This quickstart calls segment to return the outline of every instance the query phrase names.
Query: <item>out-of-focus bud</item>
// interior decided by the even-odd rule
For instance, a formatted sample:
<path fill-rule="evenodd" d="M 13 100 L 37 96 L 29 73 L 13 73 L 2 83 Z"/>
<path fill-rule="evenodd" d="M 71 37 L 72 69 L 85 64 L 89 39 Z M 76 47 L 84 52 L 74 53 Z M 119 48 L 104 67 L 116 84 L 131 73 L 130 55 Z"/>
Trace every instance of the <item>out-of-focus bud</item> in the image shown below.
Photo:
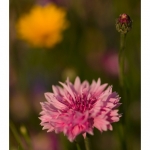
<path fill-rule="evenodd" d="M 28 134 L 27 133 L 26 127 L 22 125 L 20 128 L 20 132 L 24 135 Z"/>
<path fill-rule="evenodd" d="M 123 34 L 125 34 L 131 30 L 132 26 L 132 21 L 130 17 L 128 17 L 130 16 L 124 13 L 122 15 L 121 13 L 118 19 L 117 17 L 116 23 L 116 27 L 117 31 Z"/>

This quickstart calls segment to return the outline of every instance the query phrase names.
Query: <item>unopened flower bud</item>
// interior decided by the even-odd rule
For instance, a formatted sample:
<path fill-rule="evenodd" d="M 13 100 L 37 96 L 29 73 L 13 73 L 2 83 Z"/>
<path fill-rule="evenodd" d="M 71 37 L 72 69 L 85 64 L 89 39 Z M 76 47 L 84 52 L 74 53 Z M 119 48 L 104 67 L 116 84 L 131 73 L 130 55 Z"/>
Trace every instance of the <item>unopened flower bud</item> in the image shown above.
<path fill-rule="evenodd" d="M 117 17 L 116 23 L 116 27 L 117 31 L 123 34 L 125 34 L 130 31 L 130 30 L 132 27 L 132 21 L 130 17 L 128 17 L 130 16 L 124 13 L 122 15 L 121 13 L 118 19 Z"/>

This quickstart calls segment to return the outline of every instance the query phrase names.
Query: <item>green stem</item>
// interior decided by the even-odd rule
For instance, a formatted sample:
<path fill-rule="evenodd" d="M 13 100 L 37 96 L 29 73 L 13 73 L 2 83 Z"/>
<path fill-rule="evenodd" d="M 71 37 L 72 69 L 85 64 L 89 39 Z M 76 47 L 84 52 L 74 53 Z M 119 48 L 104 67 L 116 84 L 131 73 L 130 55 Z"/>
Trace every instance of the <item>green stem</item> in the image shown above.
<path fill-rule="evenodd" d="M 29 149 L 32 150 L 31 141 L 28 135 L 24 135 L 25 141 L 27 142 L 28 146 Z"/>
<path fill-rule="evenodd" d="M 17 142 L 18 142 L 22 149 L 24 149 L 24 147 L 21 140 L 20 141 L 20 137 L 13 123 L 10 121 L 10 128 Z"/>
<path fill-rule="evenodd" d="M 86 137 L 84 140 L 86 150 L 91 150 L 90 146 L 91 148 L 91 146 L 89 138 L 89 137 L 88 133 Z"/>
<path fill-rule="evenodd" d="M 125 56 L 124 52 L 125 46 L 125 42 L 126 34 L 122 34 L 121 32 L 120 37 L 120 43 L 119 58 L 119 80 L 121 88 L 122 97 L 123 105 L 123 115 L 124 113 L 122 128 L 122 135 L 119 137 L 121 137 L 122 145 L 122 150 L 127 150 L 127 135 L 126 137 L 127 133 L 127 112 L 126 114 L 127 110 L 127 100 L 125 80 L 125 73 L 124 69 L 125 65 L 124 67 L 125 63 L 124 65 L 125 61 Z"/>
<path fill-rule="evenodd" d="M 125 139 L 129 137 L 126 136 L 127 132 L 126 134 L 126 129 L 124 124 L 120 124 L 118 127 L 119 135 L 119 139 L 117 140 L 120 140 L 120 148 L 119 149 L 123 150 L 127 150 L 127 146 L 126 141 L 128 139 Z"/>
<path fill-rule="evenodd" d="M 76 140 L 75 142 L 77 149 L 77 150 L 81 150 L 81 149 L 78 143 L 77 142 Z"/>
<path fill-rule="evenodd" d="M 120 44 L 119 59 L 119 79 L 121 87 L 123 87 L 124 83 L 124 54 L 125 44 L 125 40 L 126 34 L 120 34 Z"/>
<path fill-rule="evenodd" d="M 20 128 L 20 131 L 24 138 L 28 146 L 28 149 L 30 150 L 34 149 L 32 147 L 31 140 L 28 134 L 25 126 L 23 124 Z"/>

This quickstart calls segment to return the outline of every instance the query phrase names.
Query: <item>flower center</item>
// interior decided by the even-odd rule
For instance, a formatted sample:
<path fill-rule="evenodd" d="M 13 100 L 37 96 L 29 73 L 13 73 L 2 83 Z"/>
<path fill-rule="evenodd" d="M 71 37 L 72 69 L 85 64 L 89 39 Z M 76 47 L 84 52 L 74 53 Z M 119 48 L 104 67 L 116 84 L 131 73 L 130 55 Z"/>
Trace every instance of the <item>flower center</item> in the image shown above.
<path fill-rule="evenodd" d="M 74 103 L 74 109 L 78 111 L 83 113 L 84 112 L 87 110 L 90 110 L 93 106 L 93 105 L 96 101 L 97 100 L 93 97 L 89 97 L 91 98 L 87 99 L 87 95 L 83 95 L 85 94 L 81 95 L 83 96 L 79 95 L 76 97 L 76 101 Z"/>

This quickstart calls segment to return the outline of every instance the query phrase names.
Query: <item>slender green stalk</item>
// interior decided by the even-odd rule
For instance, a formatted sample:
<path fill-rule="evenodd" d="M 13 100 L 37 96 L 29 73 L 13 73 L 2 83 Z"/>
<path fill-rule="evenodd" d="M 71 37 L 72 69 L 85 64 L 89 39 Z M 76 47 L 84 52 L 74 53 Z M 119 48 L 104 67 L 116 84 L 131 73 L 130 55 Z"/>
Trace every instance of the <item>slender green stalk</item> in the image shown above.
<path fill-rule="evenodd" d="M 123 97 L 122 96 L 123 104 L 124 110 L 123 110 L 125 114 L 125 111 L 127 111 L 127 93 L 126 89 L 125 76 L 125 53 L 124 55 L 125 48 L 125 44 L 126 34 L 121 33 L 120 36 L 120 43 L 119 58 L 119 79 L 121 90 Z"/>
<path fill-rule="evenodd" d="M 126 34 L 121 33 L 120 36 L 120 43 L 119 58 L 119 79 L 121 87 L 123 87 L 124 83 L 124 58 L 125 60 L 124 56 L 125 42 L 125 40 Z"/>
<path fill-rule="evenodd" d="M 16 140 L 19 144 L 22 150 L 23 148 L 24 150 L 24 147 L 21 140 L 20 141 L 20 137 L 13 123 L 10 121 L 10 128 Z"/>
<path fill-rule="evenodd" d="M 119 81 L 120 83 L 123 103 L 123 115 L 124 113 L 122 128 L 123 126 L 121 138 L 122 144 L 122 150 L 127 150 L 127 135 L 126 137 L 127 133 L 127 113 L 125 113 L 127 110 L 127 98 L 125 79 L 125 56 L 124 52 L 125 48 L 125 42 L 126 34 L 122 33 L 120 35 L 120 43 L 119 58 Z"/>
<path fill-rule="evenodd" d="M 26 127 L 22 125 L 20 128 L 20 131 L 24 138 L 28 146 L 28 149 L 31 150 L 32 150 L 31 140 L 27 132 Z"/>
<path fill-rule="evenodd" d="M 127 143 L 126 139 L 127 141 L 126 137 L 127 139 L 127 134 L 126 129 L 124 124 L 120 124 L 118 127 L 118 132 L 119 130 L 118 135 L 119 135 L 118 139 L 120 142 L 120 147 L 119 145 L 120 148 L 119 149 L 123 150 L 127 150 Z"/>
<path fill-rule="evenodd" d="M 89 135 L 87 134 L 86 138 L 84 140 L 86 150 L 92 150 L 91 147 L 90 140 L 89 139 Z"/>
<path fill-rule="evenodd" d="M 77 150 L 81 150 L 81 149 L 78 143 L 77 142 L 76 140 L 75 142 L 77 149 Z"/>

